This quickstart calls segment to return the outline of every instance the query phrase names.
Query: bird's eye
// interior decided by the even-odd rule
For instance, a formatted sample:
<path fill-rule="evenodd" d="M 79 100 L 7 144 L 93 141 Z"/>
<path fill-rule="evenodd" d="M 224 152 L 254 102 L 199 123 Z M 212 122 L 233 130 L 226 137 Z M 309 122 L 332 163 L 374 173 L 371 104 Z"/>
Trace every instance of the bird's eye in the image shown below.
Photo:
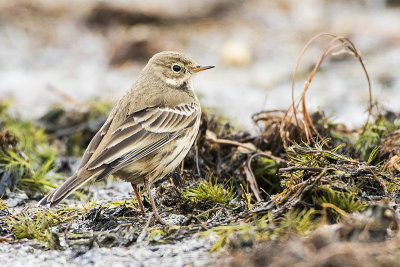
<path fill-rule="evenodd" d="M 172 66 L 172 70 L 175 72 L 179 72 L 181 69 L 181 67 L 180 66 L 175 64 L 175 65 Z"/>

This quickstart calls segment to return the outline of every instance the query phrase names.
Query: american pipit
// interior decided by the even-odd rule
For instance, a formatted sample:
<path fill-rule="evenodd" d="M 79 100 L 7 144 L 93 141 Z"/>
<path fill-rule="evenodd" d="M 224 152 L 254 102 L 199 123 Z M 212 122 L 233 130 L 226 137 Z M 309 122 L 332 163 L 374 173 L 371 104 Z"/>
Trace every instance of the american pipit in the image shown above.
<path fill-rule="evenodd" d="M 55 206 L 77 188 L 92 179 L 100 180 L 111 174 L 121 179 L 131 183 L 143 214 L 144 210 L 137 188 L 137 184 L 144 184 L 148 193 L 156 219 L 161 221 L 151 193 L 150 185 L 173 171 L 183 159 L 192 145 L 198 132 L 200 121 L 201 109 L 199 101 L 193 90 L 193 74 L 214 67 L 212 66 L 199 66 L 191 59 L 185 55 L 177 52 L 161 52 L 151 58 L 130 90 L 117 102 L 105 123 L 91 141 L 84 154 L 76 172 L 54 191 L 37 204 Z"/>

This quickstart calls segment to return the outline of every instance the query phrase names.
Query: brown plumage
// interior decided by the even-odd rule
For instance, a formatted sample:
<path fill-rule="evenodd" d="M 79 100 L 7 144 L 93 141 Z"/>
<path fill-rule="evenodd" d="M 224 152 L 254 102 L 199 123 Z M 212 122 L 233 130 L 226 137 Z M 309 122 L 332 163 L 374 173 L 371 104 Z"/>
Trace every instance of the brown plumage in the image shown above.
<path fill-rule="evenodd" d="M 161 52 L 151 58 L 130 90 L 117 102 L 105 123 L 91 141 L 83 156 L 77 171 L 58 188 L 40 201 L 38 205 L 56 205 L 81 185 L 92 179 L 99 180 L 111 174 L 131 183 L 143 213 L 144 211 L 137 189 L 137 184 L 145 184 L 149 194 L 155 216 L 159 221 L 160 219 L 152 197 L 149 185 L 173 171 L 183 159 L 192 145 L 198 132 L 201 112 L 200 104 L 193 90 L 192 79 L 194 73 L 211 68 L 212 66 L 201 67 L 188 57 L 180 53 L 174 52 Z"/>

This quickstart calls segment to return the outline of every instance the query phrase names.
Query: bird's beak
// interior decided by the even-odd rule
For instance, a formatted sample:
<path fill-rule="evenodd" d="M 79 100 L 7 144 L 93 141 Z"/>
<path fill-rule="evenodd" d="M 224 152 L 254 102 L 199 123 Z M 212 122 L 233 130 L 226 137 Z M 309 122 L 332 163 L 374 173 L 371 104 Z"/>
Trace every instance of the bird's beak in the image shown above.
<path fill-rule="evenodd" d="M 216 67 L 214 66 L 196 66 L 196 67 L 192 69 L 192 72 L 196 73 L 202 71 Z"/>

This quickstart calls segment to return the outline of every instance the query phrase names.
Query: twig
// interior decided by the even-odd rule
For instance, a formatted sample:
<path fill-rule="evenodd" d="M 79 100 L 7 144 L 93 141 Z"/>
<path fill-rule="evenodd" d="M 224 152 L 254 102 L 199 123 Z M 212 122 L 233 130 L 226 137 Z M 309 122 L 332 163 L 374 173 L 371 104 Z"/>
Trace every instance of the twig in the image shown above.
<path fill-rule="evenodd" d="M 216 207 L 211 209 L 210 209 L 203 212 L 197 215 L 193 216 L 194 217 L 197 219 L 199 219 L 201 221 L 199 218 L 200 217 L 205 214 L 209 212 L 210 212 L 214 211 L 219 210 L 223 207 Z"/>
<path fill-rule="evenodd" d="M 226 144 L 235 146 L 242 147 L 249 150 L 249 151 L 253 151 L 257 153 L 253 155 L 259 156 L 257 155 L 259 155 L 267 157 L 276 161 L 280 163 L 286 163 L 287 161 L 281 158 L 272 155 L 270 151 L 262 151 L 255 148 L 257 147 L 253 146 L 252 146 L 236 141 L 224 139 L 215 138 L 211 137 L 207 137 L 207 141 L 208 139 L 209 141 L 221 144 Z"/>
<path fill-rule="evenodd" d="M 335 205 L 331 203 L 322 203 L 321 206 L 323 207 L 322 214 L 323 214 L 322 221 L 323 224 L 326 224 L 327 212 L 327 208 L 331 208 L 335 210 L 337 212 L 343 217 L 341 218 L 347 219 L 349 216 L 349 214 Z"/>
<path fill-rule="evenodd" d="M 257 154 L 253 154 L 246 162 L 245 169 L 246 179 L 249 184 L 252 191 L 257 201 L 261 201 L 261 199 L 259 195 L 259 191 L 257 182 L 251 167 L 251 162 L 254 157 L 258 155 Z"/>
<path fill-rule="evenodd" d="M 242 147 L 250 151 L 254 151 L 256 149 L 254 148 L 256 147 L 252 146 L 238 142 L 239 141 L 227 140 L 228 139 L 211 138 L 207 137 L 207 140 L 217 143 L 222 144 L 234 145 L 235 146 Z"/>
<path fill-rule="evenodd" d="M 252 209 L 250 199 L 249 199 L 245 190 L 242 184 L 240 184 L 241 189 L 247 205 L 249 210 L 250 210 Z"/>
<path fill-rule="evenodd" d="M 272 154 L 270 151 L 257 151 L 256 156 L 263 156 L 271 159 L 279 163 L 287 163 L 287 161 L 286 160 L 273 155 Z"/>
<path fill-rule="evenodd" d="M 371 174 L 372 174 L 378 183 L 382 186 L 385 196 L 387 196 L 388 195 L 386 187 L 381 178 L 380 178 L 376 175 L 372 169 L 370 169 Z"/>
<path fill-rule="evenodd" d="M 292 172 L 301 170 L 310 171 L 322 171 L 326 168 L 318 167 L 310 167 L 296 166 L 292 166 L 294 167 L 281 168 L 280 167 L 279 172 Z"/>

